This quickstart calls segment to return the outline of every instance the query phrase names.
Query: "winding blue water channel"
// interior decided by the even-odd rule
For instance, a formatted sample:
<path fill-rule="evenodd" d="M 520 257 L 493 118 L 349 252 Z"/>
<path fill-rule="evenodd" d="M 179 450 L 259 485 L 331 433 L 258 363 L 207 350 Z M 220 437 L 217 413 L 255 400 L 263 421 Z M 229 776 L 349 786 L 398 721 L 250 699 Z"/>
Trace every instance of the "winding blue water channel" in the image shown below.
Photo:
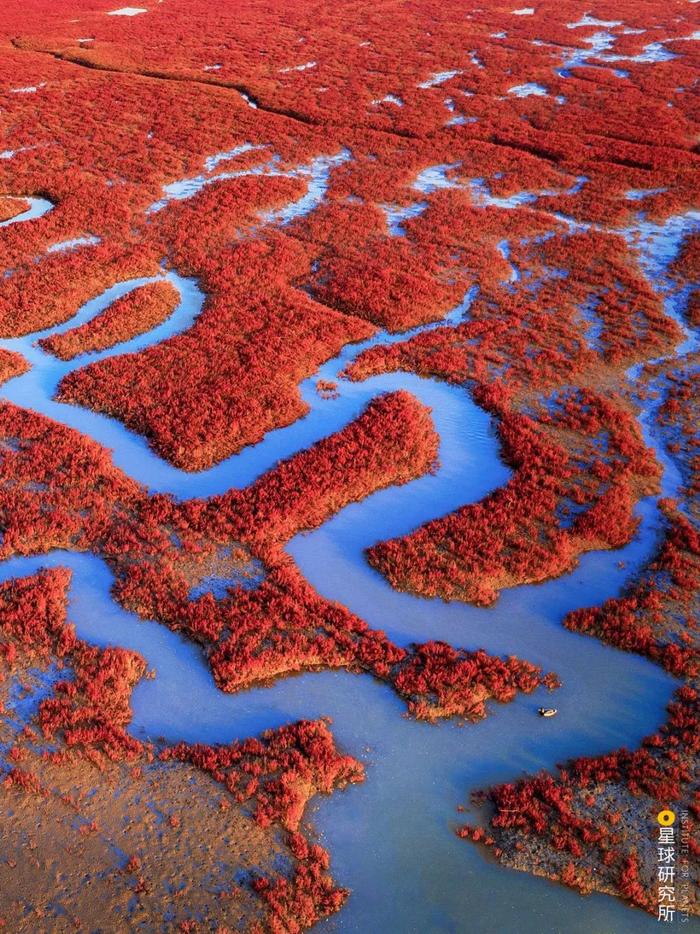
<path fill-rule="evenodd" d="M 341 914 L 318 926 L 320 931 L 391 932 L 398 934 L 441 932 L 636 932 L 656 929 L 656 921 L 606 896 L 583 898 L 563 887 L 497 866 L 472 845 L 455 837 L 456 805 L 467 802 L 471 790 L 555 764 L 572 755 L 596 754 L 636 743 L 660 724 L 675 681 L 651 663 L 563 629 L 560 621 L 567 611 L 615 596 L 653 552 L 659 529 L 655 499 L 639 503 L 640 532 L 625 549 L 585 555 L 575 571 L 558 580 L 507 590 L 493 608 L 485 609 L 397 593 L 364 561 L 363 550 L 376 541 L 404 533 L 463 504 L 479 499 L 508 479 L 491 420 L 462 389 L 408 374 L 388 374 L 357 383 L 340 380 L 338 399 L 322 399 L 316 391 L 316 379 L 333 379 L 365 347 L 406 338 L 383 333 L 346 349 L 299 388 L 310 409 L 306 417 L 199 475 L 183 472 L 159 459 L 142 439 L 111 418 L 52 400 L 57 384 L 65 373 L 96 359 L 143 349 L 190 327 L 205 300 L 196 283 L 169 270 L 162 274 L 180 291 L 180 305 L 166 323 L 120 346 L 63 363 L 43 352 L 35 341 L 89 320 L 123 294 L 153 279 L 137 279 L 117 284 L 81 308 L 70 322 L 25 337 L 0 341 L 0 346 L 24 354 L 32 369 L 4 385 L 2 396 L 77 429 L 112 450 L 115 464 L 150 489 L 183 498 L 210 495 L 247 484 L 277 462 L 347 424 L 380 392 L 404 388 L 429 406 L 440 438 L 440 467 L 436 474 L 376 493 L 345 508 L 316 531 L 295 537 L 287 547 L 306 577 L 326 597 L 339 601 L 400 644 L 437 638 L 465 648 L 517 655 L 557 672 L 564 683 L 556 698 L 559 716 L 551 721 L 536 717 L 544 692 L 492 707 L 490 717 L 476 725 L 418 723 L 402 716 L 404 705 L 389 688 L 367 677 L 342 672 L 308 674 L 233 696 L 218 692 L 200 649 L 164 627 L 124 611 L 111 597 L 112 572 L 99 557 L 58 551 L 35 557 L 9 559 L 0 565 L 0 580 L 30 574 L 42 567 L 71 567 L 70 617 L 81 637 L 97 645 L 117 644 L 140 652 L 157 675 L 135 687 L 133 733 L 142 738 L 226 743 L 302 717 L 332 716 L 339 746 L 367 763 L 367 782 L 316 802 L 312 819 L 331 854 L 334 876 L 354 891 Z M 473 289 L 448 317 L 454 324 L 468 315 Z M 678 481 L 667 472 L 665 492 Z"/>

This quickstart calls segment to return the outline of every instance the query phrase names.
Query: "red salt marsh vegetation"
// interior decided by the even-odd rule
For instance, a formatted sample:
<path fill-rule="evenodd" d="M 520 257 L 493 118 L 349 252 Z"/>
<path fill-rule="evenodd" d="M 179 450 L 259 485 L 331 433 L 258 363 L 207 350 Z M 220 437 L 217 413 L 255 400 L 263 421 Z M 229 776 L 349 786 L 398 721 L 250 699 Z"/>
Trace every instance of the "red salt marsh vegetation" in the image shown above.
<path fill-rule="evenodd" d="M 69 360 L 80 354 L 105 349 L 147 332 L 168 318 L 178 302 L 178 292 L 169 282 L 154 282 L 134 290 L 108 307 L 104 312 L 85 324 L 41 340 L 40 344 L 45 349 L 64 360 Z"/>
<path fill-rule="evenodd" d="M 508 413 L 496 393 L 481 392 L 484 405 L 504 413 L 499 427 L 505 458 L 516 468 L 512 479 L 484 500 L 426 525 L 405 538 L 376 545 L 368 553 L 368 559 L 396 586 L 432 596 L 436 594 L 482 604 L 493 603 L 500 588 L 554 577 L 571 569 L 582 552 L 595 548 L 619 547 L 631 537 L 637 524 L 632 512 L 635 493 L 653 491 L 659 474 L 629 414 L 594 392 L 587 391 L 554 396 L 550 409 L 539 413 L 539 424 L 529 416 Z M 596 443 L 603 435 L 607 439 L 604 454 Z M 573 521 L 564 521 L 574 509 Z"/>
<path fill-rule="evenodd" d="M 3 827 L 3 923 L 20 930 L 27 904 L 47 925 L 58 921 L 57 899 L 78 927 L 87 922 L 91 911 L 119 910 L 149 923 L 166 912 L 156 888 L 183 872 L 190 880 L 202 871 L 202 889 L 210 896 L 220 884 L 230 897 L 201 907 L 196 891 L 182 903 L 178 913 L 185 920 L 191 910 L 204 910 L 211 922 L 233 923 L 241 911 L 264 931 L 305 927 L 340 908 L 347 895 L 328 875 L 328 854 L 305 836 L 300 824 L 310 798 L 364 779 L 361 763 L 338 752 L 324 721 L 301 721 L 227 747 L 149 746 L 135 740 L 124 731 L 131 719 L 131 691 L 146 672 L 145 662 L 135 653 L 118 648 L 96 649 L 79 640 L 65 618 L 70 571 L 60 568 L 0 585 L 0 739 L 12 743 L 0 766 L 0 778 L 5 806 L 15 812 L 16 828 Z M 47 837 L 29 885 L 13 856 L 21 851 L 26 819 L 32 812 L 27 796 L 37 812 L 56 825 L 55 838 Z M 41 673 L 58 666 L 62 680 L 49 680 L 49 695 L 40 700 L 35 718 L 13 735 L 13 707 L 16 690 L 30 696 L 41 684 Z M 138 803 L 146 787 L 168 817 L 167 823 L 181 840 L 170 841 L 169 859 L 173 861 L 165 876 L 157 858 L 163 841 Z M 207 836 L 215 827 L 226 836 L 227 849 L 237 852 L 237 865 Z M 289 876 L 272 865 L 270 855 L 285 853 Z M 193 866 L 185 849 L 196 841 L 203 861 Z M 50 875 L 62 842 L 60 884 Z M 82 896 L 79 878 L 92 880 L 90 902 Z M 197 818 L 181 817 L 184 794 Z M 114 846 L 115 836 L 133 854 L 125 859 Z M 240 884 L 240 869 L 247 864 L 246 881 Z M 205 878 L 209 862 L 214 877 Z"/>
<path fill-rule="evenodd" d="M 41 414 L 40 399 L 12 394 L 31 357 L 31 334 L 61 325 L 39 345 L 61 360 L 115 347 L 108 359 L 62 369 L 56 399 L 109 416 L 147 440 L 155 455 L 191 475 L 208 470 L 310 413 L 299 383 L 312 377 L 328 411 L 371 378 L 408 372 L 470 395 L 490 416 L 511 478 L 480 500 L 441 511 L 403 536 L 375 541 L 365 556 L 391 586 L 414 595 L 492 606 L 503 590 L 568 575 L 586 552 L 619 549 L 640 534 L 638 502 L 667 489 L 671 463 L 683 480 L 665 502 L 654 555 L 620 593 L 594 607 L 585 594 L 562 621 L 566 628 L 646 657 L 685 682 L 671 705 L 668 724 L 634 752 L 620 750 L 491 791 L 495 825 L 489 830 L 502 860 L 585 890 L 594 887 L 647 908 L 650 871 L 643 855 L 648 811 L 671 802 L 691 808 L 697 668 L 697 358 L 674 356 L 698 324 L 697 131 L 698 7 L 692 4 L 602 2 L 588 12 L 578 0 L 540 0 L 532 9 L 421 0 L 412 4 L 167 0 L 131 17 L 71 0 L 9 0 L 0 12 L 0 224 L 44 198 L 44 214 L 0 229 L 0 378 L 13 401 L 0 402 L 0 555 L 3 559 L 61 549 L 103 556 L 114 574 L 114 599 L 198 643 L 221 690 L 234 693 L 304 672 L 343 669 L 367 674 L 394 689 L 416 720 L 479 719 L 496 706 L 557 680 L 524 659 L 446 643 L 429 630 L 407 645 L 315 591 L 284 548 L 294 535 L 318 528 L 350 504 L 440 470 L 439 442 L 429 410 L 404 389 L 377 396 L 348 422 L 242 485 L 207 499 L 149 493 L 94 440 Z M 70 672 L 41 702 L 34 724 L 61 752 L 40 762 L 24 736 L 4 790 L 55 816 L 58 771 L 90 786 L 80 768 L 98 768 L 129 795 L 140 785 L 130 769 L 158 769 L 174 795 L 186 796 L 190 778 L 206 802 L 223 800 L 233 813 L 250 878 L 217 894 L 239 913 L 211 921 L 278 933 L 301 931 L 341 906 L 346 894 L 328 876 L 328 855 L 298 828 L 309 797 L 362 777 L 360 764 L 338 752 L 326 723 L 304 721 L 232 746 L 177 745 L 160 759 L 130 732 L 130 695 L 145 663 L 125 648 L 98 649 L 75 638 L 61 620 L 68 577 L 49 570 L 33 581 L 2 585 L 4 665 L 57 658 Z M 178 297 L 164 280 L 134 290 L 82 326 L 69 324 L 80 307 L 116 284 L 172 270 L 197 281 L 205 300 L 193 325 L 135 353 L 118 353 L 118 345 L 169 321 Z M 152 850 L 144 844 L 115 877 L 120 893 L 138 892 L 140 924 L 161 916 Z M 199 928 L 188 858 L 168 839 L 193 909 L 176 917 L 183 931 Z M 198 807 L 193 834 L 223 840 L 227 825 L 217 806 Z M 223 594 L 192 591 L 218 566 L 242 573 Z M 369 345 L 329 379 L 317 374 L 324 363 L 362 340 Z M 94 806 L 80 801 L 88 828 L 109 808 L 104 788 Z M 292 872 L 276 874 L 271 853 L 291 859 Z M 442 321 L 474 287 L 467 313 Z M 585 855 L 597 873 L 573 865 Z"/>
<path fill-rule="evenodd" d="M 0 382 L 3 383 L 10 379 L 27 371 L 28 365 L 22 356 L 17 353 L 3 349 L 0 353 Z"/>
<path fill-rule="evenodd" d="M 29 208 L 29 204 L 25 199 L 17 198 L 0 198 L 0 222 L 8 220 L 17 216 Z"/>
<path fill-rule="evenodd" d="M 119 151 L 106 128 L 90 122 L 81 134 L 91 149 L 80 157 L 90 165 L 121 172 L 120 183 L 107 189 L 91 176 L 88 188 L 78 159 L 62 174 L 59 145 L 38 144 L 11 159 L 15 187 L 39 184 L 59 204 L 25 235 L 8 229 L 4 248 L 9 267 L 39 255 L 53 239 L 90 232 L 103 236 L 105 246 L 83 249 L 61 263 L 91 296 L 96 291 L 89 257 L 114 248 L 107 241 L 142 241 L 142 274 L 149 272 L 148 252 L 170 252 L 180 269 L 202 276 L 213 303 L 192 333 L 146 352 L 140 368 L 131 360 L 111 361 L 72 379 L 65 396 L 110 412 L 153 439 L 159 453 L 192 470 L 205 466 L 259 438 L 260 432 L 303 415 L 295 385 L 321 361 L 317 335 L 328 334 L 327 307 L 301 305 L 304 327 L 268 305 L 279 283 L 308 279 L 321 302 L 395 330 L 438 317 L 453 303 L 460 279 L 489 275 L 499 238 L 561 226 L 538 211 L 475 207 L 464 189 L 429 193 L 426 213 L 406 223 L 406 238 L 388 237 L 380 204 L 410 205 L 418 198 L 409 187 L 416 174 L 431 163 L 461 163 L 457 178 L 488 177 L 492 193 L 503 197 L 516 190 L 551 191 L 538 207 L 616 226 L 633 219 L 633 204 L 623 197 L 628 188 L 668 189 L 649 201 L 658 216 L 682 208 L 683 191 L 689 190 L 695 156 L 682 147 L 690 132 L 678 113 L 662 114 L 652 160 L 628 157 L 643 144 L 615 135 L 623 111 L 616 98 L 626 95 L 628 108 L 641 107 L 640 91 L 631 80 L 615 78 L 615 108 L 603 114 L 595 98 L 607 68 L 587 68 L 568 80 L 557 77 L 549 56 L 530 40 L 564 41 L 582 49 L 587 31 L 565 29 L 565 8 L 552 17 L 506 17 L 518 47 L 491 39 L 486 26 L 493 13 L 472 14 L 467 22 L 446 12 L 427 6 L 392 32 L 401 46 L 430 18 L 429 48 L 448 65 L 467 36 L 484 68 L 470 64 L 444 85 L 419 89 L 424 71 L 396 74 L 404 107 L 362 105 L 366 126 L 343 122 L 348 102 L 371 92 L 353 84 L 336 100 L 354 62 L 362 75 L 377 58 L 395 65 L 398 49 L 382 50 L 377 36 L 327 48 L 333 62 L 342 47 L 343 67 L 327 91 L 314 91 L 324 71 L 282 72 L 267 56 L 264 94 L 255 75 L 228 49 L 218 71 L 192 73 L 190 57 L 198 43 L 171 46 L 167 28 L 180 9 L 175 5 L 129 21 L 129 48 L 123 44 L 124 21 L 103 16 L 96 23 L 104 40 L 81 44 L 54 34 L 12 37 L 26 64 L 70 75 L 71 94 L 59 102 L 49 80 L 37 95 L 15 95 L 10 105 L 23 114 L 41 106 L 42 138 L 65 140 L 67 130 L 54 125 L 53 110 L 59 107 L 66 129 L 81 125 L 85 108 L 78 90 L 87 82 L 97 109 L 107 92 L 107 80 L 123 82 L 125 99 L 138 88 L 139 108 L 122 119 L 133 128 L 129 154 Z M 200 171 L 204 155 L 226 147 L 215 115 L 223 100 L 235 108 L 239 137 L 277 151 L 287 164 L 304 162 L 316 153 L 351 149 L 352 161 L 332 171 L 327 207 L 291 224 L 269 252 L 229 243 L 257 221 L 257 213 L 303 189 L 303 180 L 261 176 L 220 181 L 186 202 L 175 202 L 143 225 L 143 211 L 163 180 Z M 663 340 L 665 324 L 640 280 L 630 282 L 628 251 L 619 238 L 591 231 L 546 240 L 541 249 L 573 264 L 576 275 L 543 287 L 571 310 L 587 279 L 600 295 L 608 356 L 627 354 L 631 344 Z M 519 363 L 540 379 L 551 369 L 566 374 L 586 350 L 559 307 L 552 321 L 520 313 L 517 327 L 491 337 L 500 357 L 519 333 Z M 34 305 L 46 294 L 46 276 L 59 277 L 47 257 L 25 277 L 19 273 L 4 285 L 9 307 Z M 435 129 L 445 93 L 481 111 L 478 123 Z M 502 73 L 536 80 L 544 68 L 550 97 L 508 96 Z M 591 111 L 611 125 L 611 135 L 589 133 L 584 145 L 561 122 Z M 654 66 L 655 77 L 678 86 L 695 50 L 686 42 L 682 58 Z M 332 355 L 343 341 L 365 336 L 350 319 L 342 336 L 336 327 L 324 353 Z M 158 113 L 164 95 L 176 97 L 180 128 L 168 126 Z M 135 79 L 141 54 L 149 59 L 143 72 L 179 78 L 171 83 Z M 249 91 L 261 106 L 254 112 L 235 90 L 252 82 Z M 632 61 L 628 69 L 642 84 L 649 69 Z M 589 179 L 577 194 L 562 194 L 579 175 Z M 191 401 L 204 395 L 215 402 L 205 414 Z M 62 58 L 107 69 L 109 74 L 61 63 Z M 492 317 L 503 324 L 505 295 L 496 293 L 499 304 Z M 653 315 L 652 325 L 636 333 L 638 315 Z M 613 30 L 622 47 L 644 42 Z M 190 151 L 177 150 L 177 139 L 186 127 Z M 555 102 L 557 86 L 565 84 L 566 106 Z M 599 257 L 596 269 L 581 266 L 584 255 Z M 290 238 L 304 244 L 303 257 L 291 250 Z M 180 452 L 172 435 L 189 431 Z M 296 303 L 287 289 L 279 296 L 287 307 Z M 35 53 L 30 49 L 50 49 L 60 61 Z M 133 270 L 127 254 L 121 260 L 124 275 Z M 282 347 L 275 336 L 287 332 L 291 342 Z M 264 402 L 248 415 L 252 395 Z M 153 43 L 154 17 L 158 22 L 158 50 Z M 489 349 L 475 353 L 488 367 Z M 41 322 L 57 320 L 43 307 Z M 371 89 L 379 100 L 388 87 Z M 308 13 L 298 12 L 300 30 Z M 282 129 L 293 125 L 293 141 Z"/>
<path fill-rule="evenodd" d="M 20 268 L 0 282 L 0 334 L 6 338 L 27 334 L 67 321 L 83 303 L 99 295 L 117 280 L 157 274 L 158 267 L 155 257 L 145 255 L 141 250 L 127 251 L 112 244 L 99 244 L 84 247 L 67 253 L 55 253 L 44 256 L 40 261 Z"/>
<path fill-rule="evenodd" d="M 697 530 L 688 519 L 669 504 L 666 508 L 668 519 L 664 537 L 657 554 L 641 576 L 624 596 L 606 601 L 601 607 L 576 610 L 565 616 L 564 624 L 568 629 L 593 635 L 619 648 L 648 656 L 679 677 L 697 678 L 700 673 L 700 657 L 697 632 L 697 599 L 700 588 L 700 540 Z"/>
<path fill-rule="evenodd" d="M 686 814 L 690 871 L 686 910 L 697 915 L 697 858 L 700 850 L 697 776 L 695 766 L 698 749 L 698 691 L 686 685 L 678 690 L 668 708 L 668 719 L 659 731 L 645 738 L 637 750 L 622 749 L 603 756 L 576 759 L 566 763 L 555 776 L 546 772 L 492 788 L 476 801 L 486 800 L 491 815 L 487 827 L 462 826 L 457 833 L 490 849 L 500 861 L 512 867 L 545 876 L 587 894 L 595 890 L 613 894 L 642 909 L 657 914 L 656 885 L 658 874 L 657 852 L 658 824 L 656 816 L 660 810 L 671 808 L 678 814 Z"/>
<path fill-rule="evenodd" d="M 138 354 L 109 358 L 69 374 L 60 385 L 59 398 L 122 418 L 131 429 L 150 435 L 157 452 L 185 470 L 202 470 L 238 451 L 243 445 L 259 441 L 268 430 L 294 421 L 307 411 L 297 392 L 298 382 L 315 371 L 321 361 L 336 354 L 345 342 L 363 339 L 372 333 L 370 326 L 319 304 L 284 280 L 304 257 L 294 242 L 266 243 L 251 241 L 232 252 L 225 269 L 203 284 L 215 294 L 192 329 Z M 259 284 L 251 291 L 251 279 Z"/>
<path fill-rule="evenodd" d="M 376 398 L 359 418 L 340 431 L 266 473 L 250 487 L 208 501 L 194 500 L 179 505 L 165 497 L 150 497 L 113 466 L 102 447 L 45 418 L 5 405 L 0 414 L 6 418 L 0 513 L 5 529 L 3 555 L 41 553 L 55 547 L 104 554 L 116 573 L 115 596 L 125 606 L 146 618 L 156 618 L 205 646 L 216 682 L 226 691 L 236 691 L 289 674 L 326 668 L 365 671 L 395 687 L 415 716 L 426 719 L 457 715 L 474 720 L 486 715 L 486 700 L 511 701 L 518 691 L 531 692 L 542 682 L 541 668 L 516 658 L 502 659 L 483 652 L 461 652 L 436 642 L 403 649 L 340 605 L 325 600 L 315 592 L 281 548 L 298 530 L 314 528 L 346 504 L 390 483 L 403 483 L 433 467 L 437 440 L 426 410 L 405 392 Z M 209 594 L 190 600 L 192 560 L 204 566 L 221 545 L 233 540 L 242 543 L 241 555 L 262 560 L 265 578 L 254 590 L 232 589 L 228 597 L 219 601 Z M 180 544 L 172 544 L 173 530 Z"/>

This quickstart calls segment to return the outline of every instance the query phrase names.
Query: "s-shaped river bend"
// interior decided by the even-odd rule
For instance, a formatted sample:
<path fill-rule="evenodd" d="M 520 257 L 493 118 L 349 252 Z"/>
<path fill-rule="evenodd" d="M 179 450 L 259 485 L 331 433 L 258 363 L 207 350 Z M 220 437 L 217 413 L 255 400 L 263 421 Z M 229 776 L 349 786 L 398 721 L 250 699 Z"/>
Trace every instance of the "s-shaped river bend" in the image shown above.
<path fill-rule="evenodd" d="M 199 648 L 156 622 L 142 622 L 111 599 L 112 574 L 97 556 L 56 551 L 35 557 L 11 558 L 0 565 L 0 580 L 33 573 L 41 567 L 68 566 L 73 570 L 69 614 L 80 636 L 96 645 L 117 644 L 140 652 L 158 675 L 134 689 L 132 731 L 143 738 L 224 743 L 303 717 L 332 716 L 338 744 L 367 763 L 367 781 L 319 802 L 313 819 L 331 853 L 334 876 L 354 891 L 340 915 L 320 925 L 319 930 L 414 932 L 558 932 L 565 917 L 567 932 L 655 930 L 654 921 L 606 896 L 583 898 L 562 887 L 494 865 L 454 835 L 455 805 L 466 800 L 470 790 L 554 764 L 572 755 L 593 754 L 636 743 L 660 724 L 675 681 L 651 663 L 563 629 L 561 619 L 569 610 L 614 596 L 652 553 L 658 528 L 655 501 L 639 503 L 642 526 L 635 540 L 622 550 L 587 554 L 574 572 L 558 580 L 506 591 L 493 608 L 485 609 L 396 593 L 363 559 L 363 550 L 378 540 L 402 534 L 465 503 L 477 500 L 508 479 L 490 418 L 461 389 L 410 374 L 387 374 L 358 383 L 340 382 L 338 399 L 321 399 L 315 389 L 316 377 L 332 379 L 365 347 L 407 338 L 384 333 L 345 349 L 299 388 L 310 410 L 305 417 L 207 471 L 190 475 L 155 456 L 143 439 L 106 416 L 53 400 L 57 384 L 67 372 L 104 357 L 142 350 L 190 327 L 205 301 L 196 283 L 169 270 L 162 275 L 178 289 L 181 301 L 171 317 L 149 333 L 102 352 L 63 362 L 42 351 L 35 341 L 90 320 L 120 296 L 156 278 L 122 281 L 83 306 L 68 323 L 20 338 L 0 341 L 0 347 L 22 353 L 32 369 L 3 386 L 3 397 L 76 429 L 112 450 L 115 465 L 149 489 L 182 498 L 209 496 L 252 481 L 275 463 L 349 423 L 377 393 L 404 388 L 430 407 L 440 442 L 440 469 L 436 474 L 378 492 L 344 509 L 317 530 L 294 538 L 287 547 L 305 575 L 324 596 L 340 602 L 401 644 L 433 638 L 498 654 L 516 654 L 559 674 L 564 684 L 556 698 L 560 716 L 548 722 L 533 715 L 542 697 L 520 697 L 507 706 L 492 705 L 488 719 L 462 728 L 453 722 L 433 726 L 402 718 L 404 705 L 389 688 L 368 678 L 341 672 L 308 674 L 233 696 L 218 692 Z M 448 317 L 454 324 L 467 314 L 473 292 Z M 29 220 L 48 209 L 30 199 L 30 210 L 13 221 Z"/>

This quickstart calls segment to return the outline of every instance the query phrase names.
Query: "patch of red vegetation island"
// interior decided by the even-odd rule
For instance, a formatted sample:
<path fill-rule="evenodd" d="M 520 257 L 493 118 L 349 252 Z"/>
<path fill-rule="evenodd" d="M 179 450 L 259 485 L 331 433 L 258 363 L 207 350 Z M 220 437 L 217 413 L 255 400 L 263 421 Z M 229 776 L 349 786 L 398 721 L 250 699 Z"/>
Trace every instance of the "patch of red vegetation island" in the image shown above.
<path fill-rule="evenodd" d="M 26 360 L 18 353 L 4 349 L 0 349 L 0 385 L 16 376 L 20 375 L 28 370 L 29 366 Z"/>
<path fill-rule="evenodd" d="M 149 283 L 134 290 L 112 304 L 103 312 L 83 325 L 40 340 L 40 345 L 47 351 L 64 360 L 70 360 L 79 355 L 109 348 L 145 333 L 164 321 L 172 314 L 179 300 L 178 292 L 168 281 Z"/>
<path fill-rule="evenodd" d="M 368 550 L 368 560 L 396 587 L 429 596 L 441 596 L 486 605 L 495 601 L 501 588 L 545 580 L 572 570 L 580 554 L 593 549 L 618 547 L 630 539 L 638 524 L 632 512 L 636 492 L 657 489 L 658 467 L 653 463 L 630 414 L 593 391 L 565 392 L 551 398 L 547 412 L 539 411 L 537 420 L 528 415 L 508 411 L 497 392 L 483 390 L 478 397 L 487 408 L 502 415 L 498 430 L 506 460 L 515 468 L 511 480 L 479 503 L 462 507 L 450 515 L 431 521 L 403 538 L 377 544 Z M 572 523 L 565 523 L 563 517 L 574 506 L 578 513 Z M 605 436 L 605 454 L 596 443 Z"/>
<path fill-rule="evenodd" d="M 605 642 L 627 651 L 637 652 L 655 661 L 676 676 L 692 679 L 700 677 L 700 648 L 698 636 L 698 594 L 700 590 L 700 535 L 691 522 L 670 503 L 665 503 L 667 519 L 664 537 L 656 555 L 624 596 L 607 600 L 601 607 L 580 609 L 567 614 L 563 624 L 571 630 L 596 636 Z"/>

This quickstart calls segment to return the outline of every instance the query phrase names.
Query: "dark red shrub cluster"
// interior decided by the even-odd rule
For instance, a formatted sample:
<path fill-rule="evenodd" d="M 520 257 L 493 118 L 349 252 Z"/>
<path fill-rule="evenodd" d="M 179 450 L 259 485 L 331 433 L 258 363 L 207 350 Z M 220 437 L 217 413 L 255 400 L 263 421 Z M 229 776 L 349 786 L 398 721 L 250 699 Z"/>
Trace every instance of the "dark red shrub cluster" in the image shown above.
<path fill-rule="evenodd" d="M 37 719 L 46 739 L 50 739 L 60 734 L 68 750 L 77 747 L 87 757 L 99 762 L 102 753 L 115 760 L 137 757 L 142 751 L 142 744 L 126 733 L 132 718 L 130 700 L 133 687 L 145 675 L 146 667 L 144 660 L 137 654 L 119 647 L 109 647 L 102 650 L 79 642 L 72 656 L 73 679 L 56 684 L 55 696 L 41 702 Z"/>
<path fill-rule="evenodd" d="M 338 398 L 338 384 L 334 380 L 318 379 L 316 382 L 316 389 L 318 393 L 322 398 L 329 399 Z"/>
<path fill-rule="evenodd" d="M 40 794 L 42 790 L 40 783 L 34 774 L 13 766 L 5 775 L 2 783 L 5 788 L 15 787 L 21 789 L 23 792 L 31 794 Z"/>
<path fill-rule="evenodd" d="M 290 847 L 299 861 L 291 878 L 279 877 L 275 879 L 260 877 L 253 881 L 253 888 L 269 908 L 265 923 L 254 922 L 250 934 L 263 934 L 293 931 L 299 932 L 310 928 L 324 918 L 340 910 L 350 893 L 348 889 L 337 886 L 328 873 L 330 862 L 328 854 L 319 844 L 310 844 L 300 835 L 290 835 Z"/>
<path fill-rule="evenodd" d="M 538 667 L 514 657 L 503 660 L 489 655 L 482 650 L 472 653 L 454 649 L 446 643 L 434 641 L 414 646 L 392 673 L 392 680 L 397 693 L 406 698 L 409 712 L 418 719 L 430 720 L 457 715 L 474 721 L 486 716 L 485 700 L 493 698 L 501 702 L 510 702 L 519 690 L 529 694 L 544 681 L 552 688 L 559 684 L 552 676 L 542 677 Z"/>
<path fill-rule="evenodd" d="M 0 585 L 0 639 L 0 656 L 11 667 L 19 655 L 26 656 L 39 663 L 47 663 L 53 655 L 61 659 L 73 652 L 77 643 L 73 630 L 65 625 L 67 594 L 71 573 L 63 568 L 43 572 L 32 577 L 11 580 Z"/>

